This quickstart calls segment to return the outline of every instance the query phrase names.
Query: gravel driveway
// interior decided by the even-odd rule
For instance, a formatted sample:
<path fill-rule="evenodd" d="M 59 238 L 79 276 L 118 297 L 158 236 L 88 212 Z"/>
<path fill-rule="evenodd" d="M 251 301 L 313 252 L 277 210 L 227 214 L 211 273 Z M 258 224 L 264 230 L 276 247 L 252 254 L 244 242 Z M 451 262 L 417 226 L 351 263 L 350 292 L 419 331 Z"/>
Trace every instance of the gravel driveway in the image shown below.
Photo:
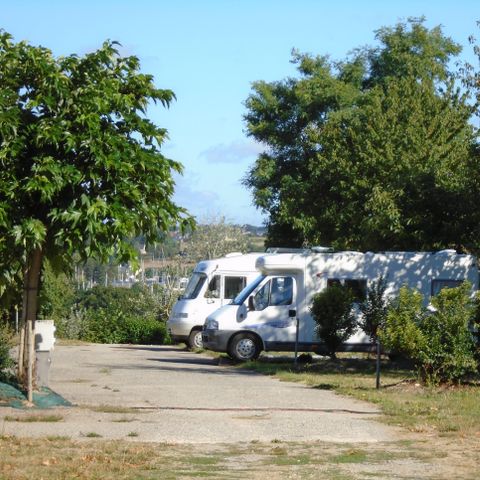
<path fill-rule="evenodd" d="M 189 352 L 177 347 L 163 346 L 91 345 L 77 346 L 55 346 L 50 373 L 50 388 L 75 405 L 34 412 L 40 415 L 57 414 L 62 420 L 54 422 L 20 422 L 2 421 L 5 415 L 32 415 L 31 411 L 2 408 L 0 427 L 1 433 L 22 436 L 60 435 L 79 439 L 100 436 L 104 438 L 175 443 L 226 443 L 260 441 L 302 441 L 373 442 L 392 441 L 400 438 L 401 433 L 374 420 L 378 413 L 374 406 L 337 395 L 330 391 L 313 389 L 297 384 L 285 382 L 227 365 L 218 365 L 218 361 L 206 355 Z"/>

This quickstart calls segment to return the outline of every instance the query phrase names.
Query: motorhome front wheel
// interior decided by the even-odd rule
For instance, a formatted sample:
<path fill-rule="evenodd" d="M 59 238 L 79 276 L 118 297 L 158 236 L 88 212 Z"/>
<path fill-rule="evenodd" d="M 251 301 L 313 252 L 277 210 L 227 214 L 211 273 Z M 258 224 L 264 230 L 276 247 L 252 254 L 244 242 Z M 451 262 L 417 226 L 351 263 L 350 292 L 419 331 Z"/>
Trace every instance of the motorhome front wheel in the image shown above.
<path fill-rule="evenodd" d="M 229 355 L 233 358 L 237 360 L 243 361 L 252 360 L 258 358 L 261 350 L 258 343 L 256 337 L 252 334 L 246 333 L 241 334 L 237 334 L 232 340 L 229 349 Z"/>
<path fill-rule="evenodd" d="M 189 348 L 195 349 L 199 349 L 203 348 L 202 334 L 202 330 L 195 329 L 191 331 L 191 332 L 188 339 L 188 344 Z"/>

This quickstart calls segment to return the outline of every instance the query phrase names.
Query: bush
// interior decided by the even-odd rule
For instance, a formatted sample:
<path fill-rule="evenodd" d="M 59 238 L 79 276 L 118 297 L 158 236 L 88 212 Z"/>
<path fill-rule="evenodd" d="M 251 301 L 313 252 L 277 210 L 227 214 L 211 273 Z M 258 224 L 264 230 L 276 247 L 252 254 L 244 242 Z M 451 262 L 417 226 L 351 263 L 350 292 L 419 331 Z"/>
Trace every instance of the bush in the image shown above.
<path fill-rule="evenodd" d="M 316 331 L 320 339 L 325 343 L 328 353 L 332 358 L 336 358 L 336 353 L 340 345 L 356 331 L 356 322 L 353 307 L 354 296 L 349 288 L 339 285 L 332 285 L 323 291 L 315 295 L 313 301 L 310 311 L 316 323 Z"/>
<path fill-rule="evenodd" d="M 385 324 L 380 333 L 380 338 L 385 348 L 406 355 L 414 361 L 420 376 L 426 383 L 433 384 L 444 382 L 460 382 L 466 375 L 477 372 L 477 362 L 475 358 L 475 343 L 471 328 L 477 312 L 477 306 L 470 296 L 470 286 L 467 282 L 456 288 L 444 289 L 435 297 L 431 300 L 433 311 L 428 310 L 422 306 L 423 299 L 421 293 L 402 287 L 398 299 L 389 309 Z"/>
<path fill-rule="evenodd" d="M 121 343 L 144 344 L 159 344 L 164 342 L 166 335 L 166 325 L 151 317 L 143 317 L 135 316 L 112 306 L 107 309 L 95 309 L 87 310 L 84 321 L 84 328 L 81 335 L 81 339 L 92 342 L 99 343 Z"/>
<path fill-rule="evenodd" d="M 8 377 L 9 372 L 14 366 L 14 362 L 10 354 L 10 349 L 13 345 L 13 333 L 9 326 L 3 323 L 0 318 L 0 379 L 4 379 Z"/>
<path fill-rule="evenodd" d="M 387 284 L 385 278 L 381 277 L 377 282 L 373 282 L 368 290 L 365 300 L 359 304 L 361 315 L 359 325 L 362 329 L 370 338 L 372 342 L 376 342 L 378 330 L 384 325 L 388 309 L 388 303 L 385 297 L 385 293 Z"/>
<path fill-rule="evenodd" d="M 419 352 L 425 348 L 425 339 L 420 327 L 427 311 L 423 306 L 423 296 L 417 291 L 406 287 L 402 287 L 397 298 L 392 302 L 387 311 L 384 325 L 380 329 L 378 335 L 384 349 L 392 353 L 404 355 L 415 360 Z"/>
<path fill-rule="evenodd" d="M 73 338 L 98 343 L 134 343 L 158 344 L 168 342 L 168 338 L 165 321 L 168 316 L 164 311 L 167 303 L 163 297 L 161 289 L 151 290 L 141 285 L 135 285 L 131 289 L 97 286 L 88 290 L 78 292 L 76 300 L 68 318 L 59 321 L 60 325 L 59 329 L 66 338 Z"/>

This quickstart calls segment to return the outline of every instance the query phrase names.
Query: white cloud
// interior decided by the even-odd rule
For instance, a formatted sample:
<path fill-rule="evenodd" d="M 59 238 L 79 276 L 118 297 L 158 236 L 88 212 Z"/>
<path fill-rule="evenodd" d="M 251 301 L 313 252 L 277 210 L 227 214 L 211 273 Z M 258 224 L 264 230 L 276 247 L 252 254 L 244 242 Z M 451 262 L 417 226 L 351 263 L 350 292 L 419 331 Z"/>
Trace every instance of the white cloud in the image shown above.
<path fill-rule="evenodd" d="M 239 140 L 231 142 L 230 144 L 221 144 L 215 145 L 201 152 L 200 156 L 206 159 L 208 163 L 239 163 L 256 156 L 264 150 L 263 146 L 253 141 L 247 140 Z"/>

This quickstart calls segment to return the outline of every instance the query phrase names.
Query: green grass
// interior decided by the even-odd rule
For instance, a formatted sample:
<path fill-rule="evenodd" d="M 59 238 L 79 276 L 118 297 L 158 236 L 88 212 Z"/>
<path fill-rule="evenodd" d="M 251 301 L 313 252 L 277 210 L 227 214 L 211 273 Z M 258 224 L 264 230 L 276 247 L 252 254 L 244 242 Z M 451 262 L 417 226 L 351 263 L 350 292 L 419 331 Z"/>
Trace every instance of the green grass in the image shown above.
<path fill-rule="evenodd" d="M 10 422 L 18 422 L 27 423 L 44 422 L 51 423 L 56 422 L 60 422 L 64 420 L 64 417 L 60 415 L 30 415 L 8 416 L 3 417 L 5 421 Z"/>
<path fill-rule="evenodd" d="M 104 413 L 108 413 L 112 414 L 116 413 L 121 414 L 133 414 L 142 413 L 138 409 L 127 407 L 118 406 L 112 405 L 101 405 L 99 406 L 89 406 L 85 407 L 95 412 Z"/>

